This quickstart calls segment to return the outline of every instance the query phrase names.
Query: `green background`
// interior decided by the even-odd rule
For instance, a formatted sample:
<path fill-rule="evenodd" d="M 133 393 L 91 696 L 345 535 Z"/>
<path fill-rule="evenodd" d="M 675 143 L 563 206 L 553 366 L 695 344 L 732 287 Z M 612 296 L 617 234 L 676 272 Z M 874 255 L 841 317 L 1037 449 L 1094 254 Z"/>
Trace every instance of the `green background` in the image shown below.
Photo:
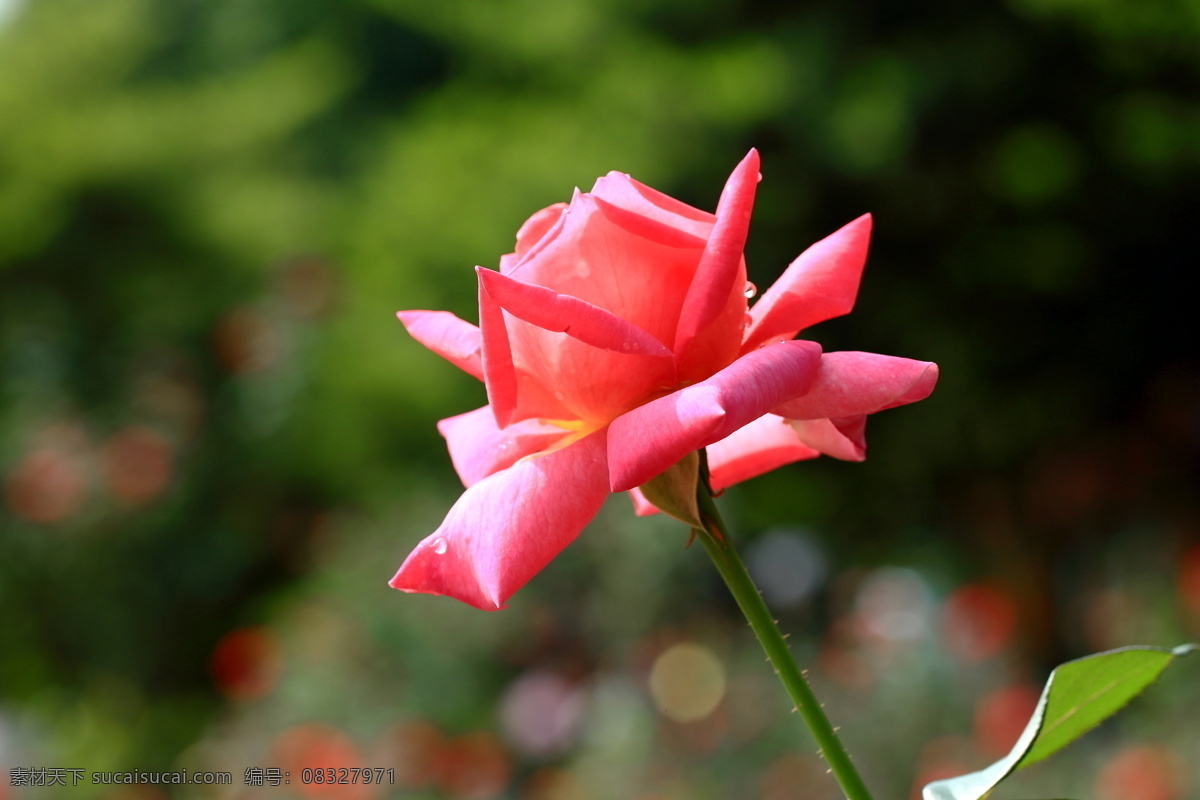
<path fill-rule="evenodd" d="M 710 211 L 728 172 L 751 146 L 762 152 L 763 172 L 747 256 L 752 281 L 765 288 L 804 247 L 868 210 L 876 217 L 871 255 L 855 312 L 811 332 L 828 349 L 861 349 L 939 362 L 943 378 L 930 400 L 873 418 L 866 463 L 802 462 L 729 491 L 720 502 L 752 563 L 767 541 L 799 543 L 812 590 L 778 612 L 877 796 L 905 798 L 922 774 L 982 766 L 1004 750 L 984 707 L 1010 719 L 1058 661 L 1125 643 L 1171 645 L 1200 635 L 1200 371 L 1193 272 L 1200 151 L 1200 7 L 1195 0 L 787 3 L 596 0 L 5 0 L 0 14 L 0 767 L 231 770 L 233 788 L 0 787 L 0 797 L 309 797 L 298 787 L 244 787 L 245 768 L 301 764 L 300 741 L 332 762 L 400 769 L 386 796 L 541 800 L 832 797 L 836 794 L 711 568 L 677 523 L 634 517 L 621 497 L 500 614 L 389 590 L 386 581 L 414 544 L 434 528 L 461 490 L 433 423 L 484 403 L 480 385 L 409 340 L 392 315 L 403 308 L 447 309 L 475 322 L 473 265 L 495 266 L 526 216 L 614 168 Z M 1027 797 L 1059 791 L 1119 800 L 1120 775 L 1196 790 L 1200 730 L 1182 710 L 1199 700 L 1192 664 L 1117 724 L 1052 764 L 1030 770 Z M 698 642 L 722 663 L 728 685 L 718 710 L 699 722 L 674 722 L 657 711 L 646 679 L 659 655 L 678 641 Z M 528 686 L 558 687 L 563 729 L 540 747 L 513 731 Z"/>

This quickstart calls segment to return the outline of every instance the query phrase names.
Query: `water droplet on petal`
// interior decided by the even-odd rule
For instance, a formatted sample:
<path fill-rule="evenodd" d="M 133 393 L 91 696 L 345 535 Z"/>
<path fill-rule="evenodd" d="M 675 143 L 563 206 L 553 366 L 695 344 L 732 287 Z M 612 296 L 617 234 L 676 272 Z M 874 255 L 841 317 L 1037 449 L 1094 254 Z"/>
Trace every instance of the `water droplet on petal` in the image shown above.
<path fill-rule="evenodd" d="M 562 391 L 556 390 L 554 393 L 555 398 L 560 401 L 564 400 L 565 396 Z"/>
<path fill-rule="evenodd" d="M 748 299 L 755 297 L 757 293 L 757 288 L 754 283 L 747 281 L 745 285 L 743 294 Z"/>
<path fill-rule="evenodd" d="M 449 545 L 445 539 L 439 537 L 432 542 L 432 548 L 436 554 L 441 555 L 446 554 Z"/>
<path fill-rule="evenodd" d="M 752 315 L 748 311 L 744 318 L 744 324 L 747 329 L 751 327 L 753 323 L 754 319 Z"/>

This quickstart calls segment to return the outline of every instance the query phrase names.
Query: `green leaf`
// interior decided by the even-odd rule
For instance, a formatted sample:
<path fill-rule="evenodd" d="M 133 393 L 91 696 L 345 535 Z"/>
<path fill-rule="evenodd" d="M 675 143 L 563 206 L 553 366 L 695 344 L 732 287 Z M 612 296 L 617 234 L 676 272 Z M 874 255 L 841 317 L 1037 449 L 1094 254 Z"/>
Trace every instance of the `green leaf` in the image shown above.
<path fill-rule="evenodd" d="M 1173 648 L 1133 647 L 1104 652 L 1062 664 L 1051 673 L 1033 715 L 1019 739 L 1007 756 L 980 771 L 930 783 L 923 788 L 922 800 L 979 800 L 1010 774 L 1046 758 L 1069 744 L 1118 711 L 1155 681 L 1174 660 L 1200 649 L 1195 643 Z"/>

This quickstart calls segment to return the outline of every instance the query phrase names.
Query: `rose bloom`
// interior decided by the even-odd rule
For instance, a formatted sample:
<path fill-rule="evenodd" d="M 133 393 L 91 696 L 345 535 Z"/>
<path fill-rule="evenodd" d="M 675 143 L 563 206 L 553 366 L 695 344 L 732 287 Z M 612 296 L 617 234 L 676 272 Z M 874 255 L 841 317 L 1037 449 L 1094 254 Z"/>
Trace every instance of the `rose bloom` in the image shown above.
<path fill-rule="evenodd" d="M 927 397 L 937 380 L 936 364 L 861 352 L 824 353 L 818 344 L 793 338 L 809 326 L 851 310 L 866 257 L 871 219 L 865 215 L 805 250 L 751 308 L 743 253 L 758 176 L 759 156 L 753 149 L 728 178 L 715 215 L 693 208 L 615 171 L 597 180 L 592 190 L 537 212 L 518 230 L 515 252 L 500 258 L 499 272 L 478 267 L 479 328 L 443 311 L 401 311 L 398 316 L 414 339 L 485 383 L 489 405 L 439 422 L 457 472 L 467 488 L 439 528 L 416 547 L 389 584 L 401 591 L 448 595 L 481 609 L 495 610 L 575 538 L 611 492 L 632 490 L 639 513 L 654 513 L 637 488 L 700 448 L 707 448 L 711 487 L 717 490 L 792 462 L 825 454 L 844 460 L 863 460 L 866 415 Z"/>

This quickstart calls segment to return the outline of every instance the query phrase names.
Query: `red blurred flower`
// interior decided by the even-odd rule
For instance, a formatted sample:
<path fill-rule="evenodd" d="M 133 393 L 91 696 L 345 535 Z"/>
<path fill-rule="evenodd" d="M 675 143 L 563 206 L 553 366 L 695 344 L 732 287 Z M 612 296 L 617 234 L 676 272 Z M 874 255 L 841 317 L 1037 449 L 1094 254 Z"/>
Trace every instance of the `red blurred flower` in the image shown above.
<path fill-rule="evenodd" d="M 77 462 L 65 453 L 46 448 L 32 451 L 24 456 L 6 476 L 4 491 L 6 504 L 15 516 L 32 523 L 57 523 L 71 516 L 81 505 L 87 488 L 86 477 Z"/>
<path fill-rule="evenodd" d="M 420 789 L 431 785 L 438 777 L 442 756 L 446 743 L 440 731 L 431 723 L 421 720 L 411 720 L 397 724 L 385 732 L 376 750 L 382 762 L 395 770 L 397 785 L 404 789 Z"/>
<path fill-rule="evenodd" d="M 979 751 L 991 757 L 998 757 L 1008 752 L 1018 740 L 1036 709 L 1041 693 L 1035 688 L 1020 683 L 998 688 L 980 700 L 975 709 L 973 722 L 975 741 Z"/>
<path fill-rule="evenodd" d="M 1184 555 L 1181 561 L 1178 576 L 1178 588 L 1180 598 L 1185 609 L 1191 614 L 1195 621 L 1200 622 L 1200 545 L 1193 545 Z"/>
<path fill-rule="evenodd" d="M 942 620 L 942 636 L 947 649 L 964 662 L 982 661 L 999 653 L 1011 642 L 1016 629 L 1018 615 L 1016 602 L 1009 593 L 1001 589 L 983 584 L 968 584 L 953 591 L 945 602 Z"/>
<path fill-rule="evenodd" d="M 484 731 L 476 731 L 448 741 L 441 755 L 439 786 L 447 796 L 464 800 L 487 800 L 501 795 L 508 784 L 512 771 L 509 756 L 493 735 Z"/>
<path fill-rule="evenodd" d="M 105 445 L 103 456 L 106 482 L 111 492 L 122 501 L 130 505 L 138 505 L 148 502 L 163 491 L 170 479 L 173 469 L 173 452 L 171 446 L 161 434 L 146 426 L 131 425 L 115 433 Z"/>
<path fill-rule="evenodd" d="M 360 778 L 356 780 L 340 773 L 341 769 L 351 770 L 373 768 L 367 764 L 356 742 L 343 732 L 327 724 L 314 722 L 296 725 L 281 733 L 273 742 L 272 757 L 290 777 L 292 787 L 304 796 L 337 800 L 367 800 L 378 793 L 379 782 L 366 783 Z M 344 778 L 348 783 L 337 783 Z"/>
<path fill-rule="evenodd" d="M 267 694 L 274 686 L 278 678 L 281 666 L 279 648 L 276 638 L 268 628 L 257 626 L 236 629 L 226 634 L 218 641 L 210 660 L 210 668 L 214 682 L 221 692 L 234 699 L 253 699 Z"/>
<path fill-rule="evenodd" d="M 1094 788 L 1096 800 L 1180 800 L 1187 795 L 1187 766 L 1180 756 L 1165 745 L 1157 744 L 1130 745 L 1116 754 L 1097 775 Z"/>
<path fill-rule="evenodd" d="M 751 309 L 743 253 L 758 175 L 758 154 L 752 151 L 731 174 L 714 217 L 614 172 L 598 180 L 592 191 L 535 213 L 517 233 L 516 252 L 501 258 L 499 272 L 478 268 L 480 328 L 440 311 L 403 311 L 398 315 L 414 338 L 486 384 L 489 405 L 438 423 L 466 490 L 437 531 L 417 546 L 390 583 L 403 591 L 450 595 L 479 608 L 496 609 L 578 535 L 610 492 L 636 489 L 693 451 L 708 447 L 713 486 L 719 489 L 794 461 L 824 454 L 853 461 L 864 458 L 866 415 L 927 397 L 937 379 L 935 364 L 858 352 L 824 354 L 814 341 L 788 341 L 812 324 L 849 312 L 853 304 L 866 254 L 871 219 L 866 215 L 806 250 Z"/>

